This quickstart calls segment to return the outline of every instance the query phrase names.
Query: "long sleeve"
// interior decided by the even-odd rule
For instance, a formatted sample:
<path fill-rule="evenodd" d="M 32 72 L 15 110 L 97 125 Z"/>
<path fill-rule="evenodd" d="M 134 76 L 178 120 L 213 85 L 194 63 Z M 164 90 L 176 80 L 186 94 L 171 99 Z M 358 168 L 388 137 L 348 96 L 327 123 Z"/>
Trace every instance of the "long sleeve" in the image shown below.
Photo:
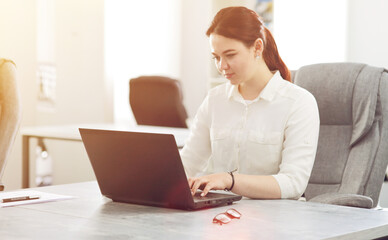
<path fill-rule="evenodd" d="M 192 177 L 204 172 L 207 166 L 209 158 L 211 154 L 210 132 L 209 128 L 210 124 L 209 105 L 209 97 L 206 97 L 199 109 L 193 121 L 191 128 L 191 132 L 189 137 L 184 147 L 180 153 L 185 170 L 188 177 Z"/>
<path fill-rule="evenodd" d="M 317 104 L 315 98 L 310 94 L 303 94 L 293 105 L 288 119 L 285 128 L 281 163 L 279 167 L 279 173 L 274 176 L 280 186 L 282 198 L 299 198 L 306 189 L 311 172 L 314 163 L 317 146 L 319 131 L 319 114 Z"/>

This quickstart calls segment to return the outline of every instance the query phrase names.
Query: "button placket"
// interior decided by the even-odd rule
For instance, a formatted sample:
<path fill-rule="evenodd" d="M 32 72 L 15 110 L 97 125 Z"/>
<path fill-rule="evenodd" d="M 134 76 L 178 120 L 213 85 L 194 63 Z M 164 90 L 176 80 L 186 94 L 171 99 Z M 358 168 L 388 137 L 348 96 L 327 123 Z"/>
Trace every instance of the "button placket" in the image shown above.
<path fill-rule="evenodd" d="M 241 122 L 241 123 L 238 135 L 237 152 L 237 157 L 236 168 L 239 169 L 240 155 L 241 144 L 243 137 L 243 133 L 247 131 L 245 131 L 246 129 L 247 119 L 248 115 L 249 105 L 245 104 L 245 107 L 242 121 Z"/>

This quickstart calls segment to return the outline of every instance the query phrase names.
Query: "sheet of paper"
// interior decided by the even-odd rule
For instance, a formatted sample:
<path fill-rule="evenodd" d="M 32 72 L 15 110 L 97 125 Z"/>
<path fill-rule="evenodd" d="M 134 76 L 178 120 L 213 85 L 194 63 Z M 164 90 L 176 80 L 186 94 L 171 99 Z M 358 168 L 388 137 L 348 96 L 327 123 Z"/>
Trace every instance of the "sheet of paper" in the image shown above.
<path fill-rule="evenodd" d="M 19 190 L 21 191 L 4 192 L 0 192 L 0 207 L 6 207 L 22 205 L 29 204 L 33 204 L 47 202 L 62 200 L 70 199 L 75 198 L 72 196 L 62 195 L 43 192 L 31 190 Z M 9 202 L 3 203 L 2 200 L 4 199 L 20 197 L 24 197 L 25 196 L 33 197 L 38 196 L 40 197 L 38 199 L 28 200 L 17 201 L 13 202 Z"/>

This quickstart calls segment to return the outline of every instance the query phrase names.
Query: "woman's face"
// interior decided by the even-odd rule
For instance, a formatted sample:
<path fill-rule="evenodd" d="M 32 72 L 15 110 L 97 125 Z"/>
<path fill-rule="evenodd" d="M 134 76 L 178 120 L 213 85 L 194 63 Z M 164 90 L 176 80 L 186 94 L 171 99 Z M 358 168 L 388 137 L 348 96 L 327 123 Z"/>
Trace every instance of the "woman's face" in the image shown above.
<path fill-rule="evenodd" d="M 215 34 L 211 34 L 209 39 L 210 41 L 211 51 L 215 61 L 216 66 L 218 70 L 223 76 L 229 80 L 232 85 L 237 85 L 250 80 L 253 78 L 257 61 L 255 61 L 255 56 L 256 56 L 254 47 L 248 48 L 240 41 Z"/>

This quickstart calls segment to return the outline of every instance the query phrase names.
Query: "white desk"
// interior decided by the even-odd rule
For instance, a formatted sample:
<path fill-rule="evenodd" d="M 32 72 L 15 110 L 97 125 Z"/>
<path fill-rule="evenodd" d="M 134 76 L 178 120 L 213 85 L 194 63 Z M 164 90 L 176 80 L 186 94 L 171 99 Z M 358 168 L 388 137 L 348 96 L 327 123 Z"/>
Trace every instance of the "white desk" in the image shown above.
<path fill-rule="evenodd" d="M 50 139 L 72 141 L 82 141 L 78 128 L 87 128 L 111 130 L 128 131 L 142 132 L 163 133 L 174 134 L 178 147 L 182 148 L 190 132 L 188 129 L 150 126 L 141 125 L 134 126 L 119 124 L 75 124 L 73 125 L 45 126 L 27 127 L 21 129 L 22 141 L 22 188 L 29 188 L 30 159 L 29 158 L 29 143 L 31 138 L 44 139 Z"/>
<path fill-rule="evenodd" d="M 186 239 L 220 239 L 224 240 L 265 239 L 298 240 L 309 239 L 371 239 L 388 235 L 388 212 L 306 202 L 300 202 L 293 200 L 253 200 L 244 198 L 231 206 L 226 206 L 210 209 L 195 211 L 187 211 L 111 202 L 111 200 L 101 196 L 97 182 L 89 182 L 37 188 L 34 190 L 67 195 L 76 196 L 76 199 L 6 208 L 0 208 L 0 233 L 1 239 L 146 239 Z M 220 226 L 212 223 L 213 216 L 232 207 L 242 213 L 241 220 L 234 219 L 228 224 Z"/>

